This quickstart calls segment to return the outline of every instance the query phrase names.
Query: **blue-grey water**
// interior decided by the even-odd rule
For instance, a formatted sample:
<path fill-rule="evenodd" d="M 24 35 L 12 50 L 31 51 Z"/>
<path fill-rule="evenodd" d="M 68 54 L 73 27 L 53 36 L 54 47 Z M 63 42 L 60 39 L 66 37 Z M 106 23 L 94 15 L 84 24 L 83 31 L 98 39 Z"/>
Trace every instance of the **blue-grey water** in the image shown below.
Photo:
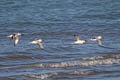
<path fill-rule="evenodd" d="M 0 80 L 38 80 L 42 79 L 47 80 L 120 80 L 120 0 L 1 0 L 0 3 Z M 21 37 L 20 35 L 20 40 L 17 46 L 14 47 L 13 40 L 7 37 L 9 35 L 17 32 L 23 33 Z M 96 42 L 89 41 L 89 38 L 100 35 L 103 37 L 102 42 L 105 47 L 98 46 Z M 79 45 L 71 44 L 75 41 L 73 35 L 76 34 L 83 40 L 88 40 L 87 44 Z M 43 41 L 44 50 L 39 49 L 37 45 L 30 44 L 30 42 L 35 39 L 42 39 Z"/>

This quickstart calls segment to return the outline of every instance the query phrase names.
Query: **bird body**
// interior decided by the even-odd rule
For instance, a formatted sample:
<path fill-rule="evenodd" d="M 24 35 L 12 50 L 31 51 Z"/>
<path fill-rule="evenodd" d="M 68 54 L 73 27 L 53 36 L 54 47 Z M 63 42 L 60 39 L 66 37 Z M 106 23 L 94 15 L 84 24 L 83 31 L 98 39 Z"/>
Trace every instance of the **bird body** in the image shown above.
<path fill-rule="evenodd" d="M 101 40 L 102 38 L 102 36 L 96 36 L 96 37 L 89 39 L 93 41 Z"/>
<path fill-rule="evenodd" d="M 84 44 L 85 42 L 85 40 L 79 40 L 74 42 L 76 44 Z"/>
<path fill-rule="evenodd" d="M 87 41 L 84 40 L 82 40 L 76 35 L 74 35 L 74 37 L 76 41 L 75 40 L 74 44 L 83 44 Z"/>

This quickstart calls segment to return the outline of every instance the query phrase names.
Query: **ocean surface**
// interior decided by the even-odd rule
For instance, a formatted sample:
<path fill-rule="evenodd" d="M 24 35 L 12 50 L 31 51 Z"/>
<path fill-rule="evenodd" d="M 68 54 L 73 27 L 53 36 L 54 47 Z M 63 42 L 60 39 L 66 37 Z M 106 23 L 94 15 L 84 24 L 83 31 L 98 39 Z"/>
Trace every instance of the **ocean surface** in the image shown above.
<path fill-rule="evenodd" d="M 1 0 L 0 3 L 0 80 L 120 80 L 120 0 Z M 9 35 L 17 32 L 23 33 L 21 37 L 20 35 L 20 40 L 17 46 L 14 46 L 12 39 L 7 37 Z M 104 47 L 100 47 L 96 42 L 89 41 L 92 37 L 100 35 L 103 37 L 102 42 Z M 72 43 L 75 41 L 73 35 L 76 34 L 83 40 L 88 40 L 85 44 L 81 45 L 76 45 Z M 39 49 L 39 45 L 30 44 L 30 42 L 35 39 L 42 39 L 43 41 L 44 50 Z"/>

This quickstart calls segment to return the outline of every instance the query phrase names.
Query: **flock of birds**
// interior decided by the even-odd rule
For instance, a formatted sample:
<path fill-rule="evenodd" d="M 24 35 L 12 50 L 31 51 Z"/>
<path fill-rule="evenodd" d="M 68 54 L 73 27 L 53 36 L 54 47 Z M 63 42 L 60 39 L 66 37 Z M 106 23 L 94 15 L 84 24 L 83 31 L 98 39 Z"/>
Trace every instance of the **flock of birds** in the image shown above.
<path fill-rule="evenodd" d="M 14 42 L 14 46 L 16 46 L 18 44 L 19 40 L 19 36 L 23 35 L 20 33 L 14 33 L 8 36 L 8 37 L 12 38 Z M 101 45 L 102 47 L 102 41 L 101 43 L 102 37 L 103 36 L 98 36 L 94 37 L 88 40 L 92 41 L 96 41 L 100 47 Z M 42 39 L 36 39 L 34 40 L 29 43 L 34 44 L 35 44 L 39 45 L 40 49 L 44 49 L 43 45 L 42 44 Z M 82 44 L 86 43 L 86 40 L 82 40 L 78 37 L 80 36 L 74 35 L 75 40 L 74 43 L 75 44 Z"/>

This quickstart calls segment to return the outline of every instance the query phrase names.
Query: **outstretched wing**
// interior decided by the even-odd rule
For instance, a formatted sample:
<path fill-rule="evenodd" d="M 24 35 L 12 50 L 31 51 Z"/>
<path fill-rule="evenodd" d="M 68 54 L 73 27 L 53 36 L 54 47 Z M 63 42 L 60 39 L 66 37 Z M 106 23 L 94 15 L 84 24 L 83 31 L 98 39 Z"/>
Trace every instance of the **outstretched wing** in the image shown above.
<path fill-rule="evenodd" d="M 97 40 L 98 45 L 101 46 L 102 46 L 102 42 L 99 38 L 99 40 Z"/>
<path fill-rule="evenodd" d="M 80 40 L 81 39 L 77 36 L 74 36 L 76 41 Z"/>
<path fill-rule="evenodd" d="M 43 43 L 38 43 L 38 44 L 40 48 L 40 49 L 44 49 L 43 45 L 41 44 Z"/>
<path fill-rule="evenodd" d="M 19 38 L 17 36 L 14 40 L 14 45 L 15 47 L 18 43 L 19 42 Z"/>

